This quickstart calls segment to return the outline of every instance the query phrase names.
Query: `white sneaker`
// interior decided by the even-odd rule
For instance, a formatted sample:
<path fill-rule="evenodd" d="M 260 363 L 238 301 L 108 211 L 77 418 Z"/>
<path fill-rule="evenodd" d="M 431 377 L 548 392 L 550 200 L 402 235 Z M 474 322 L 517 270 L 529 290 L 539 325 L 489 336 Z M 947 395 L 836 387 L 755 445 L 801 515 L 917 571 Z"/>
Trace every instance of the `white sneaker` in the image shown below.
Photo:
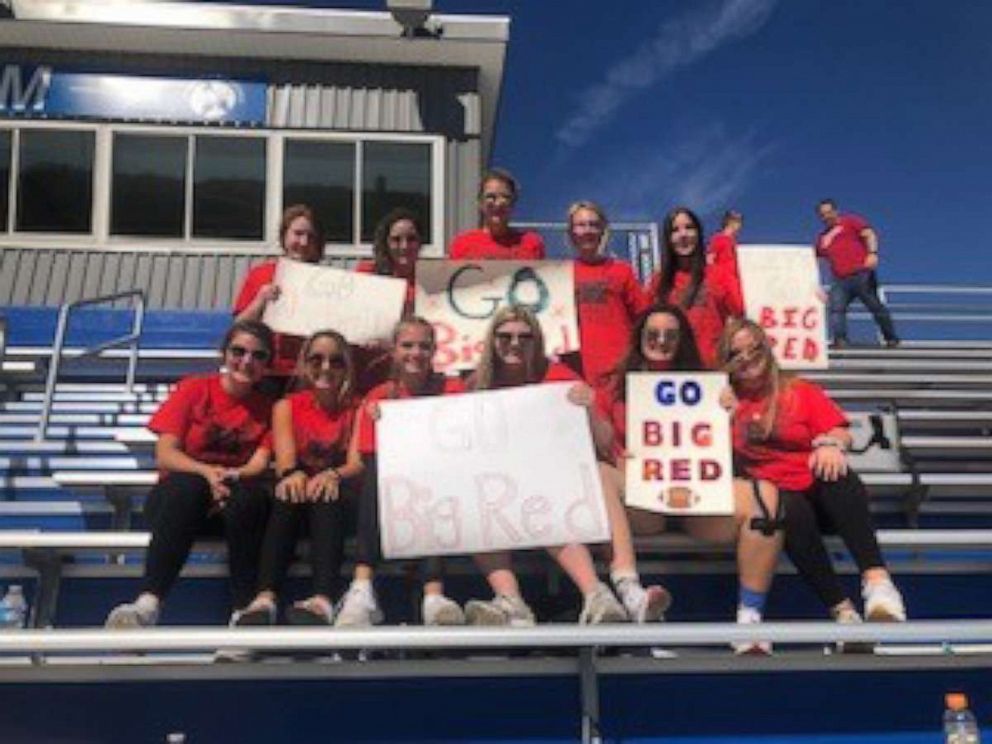
<path fill-rule="evenodd" d="M 617 593 L 631 621 L 639 624 L 664 621 L 664 614 L 671 605 L 672 598 L 669 592 L 663 587 L 656 585 L 645 587 L 635 581 L 622 581 L 617 586 Z"/>
<path fill-rule="evenodd" d="M 383 616 L 370 585 L 357 585 L 353 583 L 342 599 L 334 623 L 334 627 L 366 627 L 382 623 Z"/>
<path fill-rule="evenodd" d="M 423 597 L 422 606 L 422 618 L 424 626 L 449 626 L 464 625 L 466 621 L 465 613 L 457 602 L 443 595 L 433 594 L 428 594 Z"/>
<path fill-rule="evenodd" d="M 242 648 L 220 648 L 215 653 L 213 659 L 214 663 L 244 663 L 253 661 L 257 655 L 255 651 Z M 244 610 L 234 610 L 229 619 L 228 627 L 234 628 L 239 627 L 243 627 L 241 622 L 244 615 Z"/>
<path fill-rule="evenodd" d="M 114 630 L 137 629 L 156 626 L 160 614 L 158 609 L 149 608 L 136 603 L 125 603 L 117 606 L 109 613 L 105 621 L 105 628 Z"/>
<path fill-rule="evenodd" d="M 529 627 L 536 624 L 534 614 L 522 597 L 511 595 L 498 595 L 491 600 L 471 600 L 465 604 L 465 615 L 468 625 L 493 626 Z"/>
<path fill-rule="evenodd" d="M 612 592 L 609 587 L 604 584 L 600 583 L 596 589 L 585 597 L 584 605 L 579 617 L 579 624 L 585 625 L 590 624 L 602 624 L 625 623 L 630 621 L 627 611 Z"/>
<path fill-rule="evenodd" d="M 772 644 L 767 641 L 748 641 L 746 642 L 735 642 L 731 645 L 736 655 L 764 656 L 768 656 L 772 655 Z M 762 614 L 755 609 L 742 606 L 739 606 L 737 612 L 737 623 L 744 625 L 760 624 L 762 621 Z"/>
<path fill-rule="evenodd" d="M 907 618 L 903 597 L 889 578 L 874 582 L 863 582 L 862 589 L 862 594 L 865 604 L 865 614 L 868 621 L 875 622 L 905 622 Z"/>
<path fill-rule="evenodd" d="M 835 610 L 831 610 L 831 615 L 837 623 L 845 625 L 859 625 L 863 623 L 863 619 L 854 607 L 847 603 L 845 603 Z M 837 642 L 835 646 L 837 653 L 872 653 L 874 650 L 874 644 L 865 642 Z"/>

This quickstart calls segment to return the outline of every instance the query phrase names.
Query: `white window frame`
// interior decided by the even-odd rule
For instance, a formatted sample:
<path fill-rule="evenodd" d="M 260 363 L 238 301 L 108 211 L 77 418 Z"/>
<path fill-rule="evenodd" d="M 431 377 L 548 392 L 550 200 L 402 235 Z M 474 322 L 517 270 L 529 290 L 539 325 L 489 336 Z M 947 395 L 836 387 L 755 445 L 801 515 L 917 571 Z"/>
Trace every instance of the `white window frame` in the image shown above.
<path fill-rule="evenodd" d="M 444 235 L 446 182 L 446 141 L 442 135 L 371 132 L 337 132 L 317 130 L 250 128 L 216 128 L 143 124 L 97 123 L 81 121 L 43 121 L 28 119 L 0 119 L 0 129 L 11 131 L 11 153 L 8 189 L 8 224 L 0 227 L 0 246 L 66 248 L 93 250 L 135 250 L 174 253 L 240 253 L 274 250 L 278 247 L 278 230 L 282 209 L 284 143 L 286 138 L 355 143 L 353 243 L 327 243 L 327 255 L 346 257 L 366 257 L 372 254 L 372 243 L 361 241 L 362 179 L 362 142 L 377 142 L 425 144 L 431 146 L 431 234 L 426 237 L 421 254 L 426 257 L 443 257 L 445 253 Z M 195 151 L 188 139 L 194 136 L 252 137 L 266 140 L 265 169 L 264 238 L 259 241 L 188 237 L 180 239 L 139 236 L 109 235 L 112 179 L 112 148 L 114 134 L 129 134 L 187 138 L 187 171 L 185 199 L 184 234 L 190 235 L 192 223 L 193 160 Z M 20 130 L 60 130 L 94 132 L 92 228 L 89 234 L 23 232 L 15 231 Z"/>

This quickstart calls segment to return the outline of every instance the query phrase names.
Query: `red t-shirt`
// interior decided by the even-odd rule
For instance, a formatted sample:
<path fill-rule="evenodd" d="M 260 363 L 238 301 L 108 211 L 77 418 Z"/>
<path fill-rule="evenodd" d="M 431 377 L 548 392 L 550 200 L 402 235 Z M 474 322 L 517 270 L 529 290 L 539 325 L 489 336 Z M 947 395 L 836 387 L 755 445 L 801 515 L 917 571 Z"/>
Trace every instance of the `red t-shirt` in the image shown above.
<path fill-rule="evenodd" d="M 651 302 L 635 277 L 630 265 L 623 261 L 611 258 L 599 263 L 588 263 L 578 260 L 574 262 L 574 278 L 580 340 L 580 354 L 583 376 L 593 386 L 600 384 L 604 375 L 611 371 L 626 351 L 631 330 L 638 315 L 648 307 Z"/>
<path fill-rule="evenodd" d="M 842 410 L 816 384 L 796 378 L 779 392 L 776 421 L 768 440 L 751 442 L 748 437 L 749 428 L 755 422 L 760 422 L 768 401 L 744 397 L 740 397 L 733 421 L 733 446 L 736 453 L 750 476 L 772 482 L 779 489 L 801 491 L 808 489 L 814 480 L 809 464 L 813 439 L 837 427 L 847 426 L 848 422 Z"/>
<path fill-rule="evenodd" d="M 449 249 L 449 258 L 457 260 L 489 260 L 493 259 L 516 260 L 543 260 L 545 256 L 545 248 L 542 237 L 535 232 L 511 230 L 507 236 L 497 240 L 482 228 L 463 232 L 455 237 Z"/>
<path fill-rule="evenodd" d="M 245 277 L 234 304 L 233 312 L 235 316 L 244 311 L 255 298 L 263 286 L 273 282 L 277 261 L 271 259 L 252 268 Z M 301 337 L 279 334 L 274 334 L 274 356 L 271 369 L 272 374 L 282 376 L 289 376 L 295 372 L 297 360 L 304 341 Z"/>
<path fill-rule="evenodd" d="M 869 250 L 860 232 L 870 227 L 862 217 L 855 215 L 840 215 L 835 226 L 821 231 L 816 244 L 816 252 L 818 256 L 826 258 L 835 277 L 843 278 L 865 270 L 865 260 Z"/>
<path fill-rule="evenodd" d="M 616 384 L 603 385 L 596 388 L 596 409 L 599 415 L 606 419 L 612 426 L 614 434 L 613 447 L 614 458 L 618 456 L 626 449 L 627 403 L 619 394 Z M 622 379 L 618 382 L 621 385 L 625 384 Z"/>
<path fill-rule="evenodd" d="M 669 297 L 660 300 L 677 304 L 684 309 L 695 336 L 703 363 L 708 368 L 716 368 L 718 343 L 726 321 L 731 317 L 743 315 L 743 303 L 739 284 L 727 269 L 716 266 L 707 266 L 705 272 L 703 282 L 697 292 L 692 307 L 685 308 L 683 299 L 691 282 L 691 273 L 684 271 L 677 271 L 673 289 Z M 660 270 L 651 278 L 648 294 L 652 300 L 656 299 L 661 280 Z"/>
<path fill-rule="evenodd" d="M 734 277 L 739 277 L 739 273 L 737 261 L 737 237 L 720 232 L 713 236 L 707 248 L 707 260 L 709 264 L 726 268 Z"/>
<path fill-rule="evenodd" d="M 319 404 L 312 390 L 304 390 L 292 394 L 285 399 L 290 406 L 293 434 L 297 461 L 309 476 L 344 463 L 356 415 L 354 406 L 349 406 L 330 412 Z"/>
<path fill-rule="evenodd" d="M 147 428 L 158 434 L 170 434 L 178 437 L 180 449 L 189 456 L 201 462 L 229 467 L 237 467 L 245 464 L 264 441 L 270 425 L 272 402 L 266 395 L 254 392 L 243 398 L 233 398 L 222 388 L 220 374 L 184 378 L 151 418 Z"/>
<path fill-rule="evenodd" d="M 429 385 L 427 390 L 416 394 L 411 393 L 402 385 L 389 380 L 375 387 L 367 394 L 362 403 L 357 418 L 359 428 L 358 441 L 359 451 L 363 454 L 374 454 L 376 450 L 376 420 L 369 414 L 369 404 L 375 402 L 386 400 L 405 399 L 435 395 L 457 394 L 465 391 L 465 386 L 461 379 L 456 377 L 445 377 L 439 387 L 437 383 Z"/>

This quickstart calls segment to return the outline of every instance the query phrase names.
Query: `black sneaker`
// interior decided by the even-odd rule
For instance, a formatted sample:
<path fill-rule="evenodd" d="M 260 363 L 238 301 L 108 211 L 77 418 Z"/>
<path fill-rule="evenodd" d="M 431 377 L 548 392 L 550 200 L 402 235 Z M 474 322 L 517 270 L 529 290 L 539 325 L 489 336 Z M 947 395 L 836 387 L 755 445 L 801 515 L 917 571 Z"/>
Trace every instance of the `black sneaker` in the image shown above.
<path fill-rule="evenodd" d="M 829 345 L 829 349 L 836 350 L 843 349 L 849 347 L 849 343 L 846 338 L 835 338 Z"/>
<path fill-rule="evenodd" d="M 885 340 L 884 345 L 887 348 L 891 349 L 898 348 L 901 344 L 901 340 L 898 338 L 893 338 Z"/>

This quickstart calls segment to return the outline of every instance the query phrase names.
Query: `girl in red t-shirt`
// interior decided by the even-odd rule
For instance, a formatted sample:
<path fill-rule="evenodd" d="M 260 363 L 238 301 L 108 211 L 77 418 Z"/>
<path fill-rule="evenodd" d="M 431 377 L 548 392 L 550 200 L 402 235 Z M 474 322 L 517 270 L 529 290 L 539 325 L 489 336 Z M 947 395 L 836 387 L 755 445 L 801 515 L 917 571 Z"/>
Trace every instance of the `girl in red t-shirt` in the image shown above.
<path fill-rule="evenodd" d="M 276 621 L 278 596 L 295 549 L 298 534 L 305 521 L 310 537 L 309 557 L 313 572 L 311 597 L 287 607 L 286 618 L 291 625 L 329 625 L 333 619 L 333 590 L 339 573 L 348 518 L 351 480 L 361 473 L 363 467 L 357 457 L 347 458 L 355 417 L 353 361 L 346 340 L 337 331 L 325 330 L 313 334 L 302 347 L 297 378 L 302 388 L 276 403 L 273 409 L 272 438 L 278 479 L 274 493 L 275 497 L 263 544 L 259 580 L 259 592 L 240 618 L 239 625 L 270 625 Z"/>
<path fill-rule="evenodd" d="M 373 239 L 373 260 L 363 259 L 354 266 L 357 272 L 405 279 L 407 288 L 403 317 L 413 314 L 416 291 L 415 275 L 424 233 L 422 222 L 417 214 L 403 207 L 391 211 L 377 224 Z M 363 395 L 388 378 L 390 369 L 390 349 L 387 343 L 353 347 L 357 374 L 358 393 Z"/>
<path fill-rule="evenodd" d="M 583 378 L 594 387 L 601 386 L 604 378 L 616 365 L 626 349 L 630 330 L 637 317 L 650 304 L 629 263 L 607 255 L 605 251 L 609 241 L 608 219 L 602 207 L 590 201 L 578 201 L 569 208 L 567 236 L 576 253 L 574 265 L 574 278 L 580 342 L 579 356 Z"/>
<path fill-rule="evenodd" d="M 283 254 L 286 258 L 307 263 L 319 263 L 324 254 L 324 240 L 322 231 L 313 210 L 309 206 L 297 204 L 285 209 L 280 225 L 279 236 Z M 254 266 L 245 277 L 234 304 L 233 311 L 236 321 L 247 320 L 261 320 L 267 305 L 279 297 L 281 288 L 274 282 L 277 261 L 273 259 Z M 274 334 L 274 357 L 270 373 L 269 389 L 282 394 L 295 370 L 303 338 L 289 335 Z"/>
<path fill-rule="evenodd" d="M 460 380 L 443 376 L 433 371 L 432 362 L 436 346 L 433 328 L 429 322 L 412 315 L 399 322 L 393 332 L 392 365 L 390 379 L 369 391 L 359 409 L 357 424 L 350 448 L 349 459 L 357 459 L 363 464 L 365 473 L 358 509 L 358 546 L 353 579 L 342 601 L 335 622 L 337 627 L 364 626 L 380 623 L 383 618 L 372 584 L 375 567 L 382 559 L 378 511 L 378 479 L 375 430 L 380 401 L 458 393 L 464 389 Z M 461 625 L 465 620 L 461 607 L 443 594 L 442 562 L 433 557 L 420 563 L 424 587 L 421 617 L 425 625 Z"/>
<path fill-rule="evenodd" d="M 588 548 L 580 543 L 546 548 L 583 594 L 584 604 L 580 617 L 581 624 L 659 620 L 670 601 L 668 593 L 660 587 L 642 588 L 637 572 L 630 532 L 622 504 L 610 482 L 604 479 L 603 486 L 612 539 L 611 579 L 624 604 L 619 603 L 612 590 L 599 580 Z M 593 412 L 595 397 L 593 390 L 564 365 L 552 362 L 545 355 L 543 334 L 534 314 L 526 307 L 513 305 L 501 309 L 494 316 L 488 331 L 480 364 L 466 384 L 472 390 L 487 390 L 558 381 L 575 381 L 568 397 L 573 403 L 588 408 L 594 437 L 602 425 Z M 465 606 L 468 623 L 487 625 L 534 624 L 533 614 L 522 598 L 519 585 L 511 567 L 511 555 L 507 552 L 479 554 L 474 558 L 485 575 L 495 597 L 488 601 L 471 601 Z"/>
<path fill-rule="evenodd" d="M 678 521 L 691 536 L 707 542 L 736 544 L 739 582 L 737 622 L 760 623 L 782 544 L 781 532 L 766 523 L 778 510 L 777 490 L 768 482 L 734 479 L 735 512 L 730 516 L 683 516 Z M 626 375 L 633 372 L 683 372 L 702 371 L 703 367 L 690 323 L 682 310 L 674 305 L 654 305 L 639 317 L 631 332 L 626 354 L 597 396 L 599 410 L 612 426 L 615 437 L 613 451 L 617 467 L 609 467 L 609 473 L 624 490 L 627 422 Z M 641 535 L 659 534 L 666 529 L 665 517 L 661 514 L 628 507 L 627 511 L 634 534 Z M 734 645 L 737 653 L 769 653 L 770 645 L 759 643 Z M 762 531 L 762 520 L 769 527 Z"/>
<path fill-rule="evenodd" d="M 739 284 L 725 267 L 707 265 L 702 225 L 697 216 L 687 208 L 679 207 L 669 213 L 662 224 L 664 248 L 661 267 L 650 280 L 648 294 L 654 303 L 677 305 L 685 311 L 693 331 L 704 365 L 711 369 L 717 366 L 717 345 L 725 323 L 729 318 L 743 315 L 743 303 Z"/>
<path fill-rule="evenodd" d="M 258 478 L 267 470 L 270 454 L 265 442 L 272 409 L 271 399 L 255 389 L 264 375 L 272 352 L 272 335 L 268 327 L 258 321 L 239 321 L 226 334 L 222 344 L 223 365 L 219 374 L 184 378 L 152 418 L 147 428 L 158 434 L 155 452 L 160 479 L 148 496 L 143 511 L 152 536 L 147 552 L 142 592 L 135 601 L 117 606 L 107 617 L 106 627 L 119 628 L 155 626 L 163 603 L 188 556 L 195 538 L 212 522 L 223 528 L 227 543 L 235 618 L 255 594 L 259 549 L 268 513 L 269 498 Z"/>
<path fill-rule="evenodd" d="M 785 508 L 785 550 L 799 572 L 839 622 L 861 622 L 861 617 L 841 586 L 823 542 L 823 532 L 836 532 L 845 542 L 861 572 L 865 614 L 869 620 L 902 621 L 906 618 L 904 603 L 889 574 L 877 542 L 863 484 L 848 465 L 846 452 L 852 442 L 845 415 L 816 384 L 780 372 L 766 335 L 757 324 L 745 319 L 729 323 L 720 342 L 720 359 L 729 372 L 736 399 L 733 420 L 734 449 L 742 465 L 753 476 L 769 480 L 777 486 Z"/>
<path fill-rule="evenodd" d="M 459 260 L 486 260 L 493 259 L 542 260 L 545 256 L 545 248 L 542 238 L 535 232 L 514 230 L 510 225 L 510 219 L 519 194 L 519 189 L 516 179 L 509 173 L 500 169 L 492 169 L 482 176 L 478 196 L 481 228 L 463 232 L 455 237 L 449 249 L 449 258 Z"/>

